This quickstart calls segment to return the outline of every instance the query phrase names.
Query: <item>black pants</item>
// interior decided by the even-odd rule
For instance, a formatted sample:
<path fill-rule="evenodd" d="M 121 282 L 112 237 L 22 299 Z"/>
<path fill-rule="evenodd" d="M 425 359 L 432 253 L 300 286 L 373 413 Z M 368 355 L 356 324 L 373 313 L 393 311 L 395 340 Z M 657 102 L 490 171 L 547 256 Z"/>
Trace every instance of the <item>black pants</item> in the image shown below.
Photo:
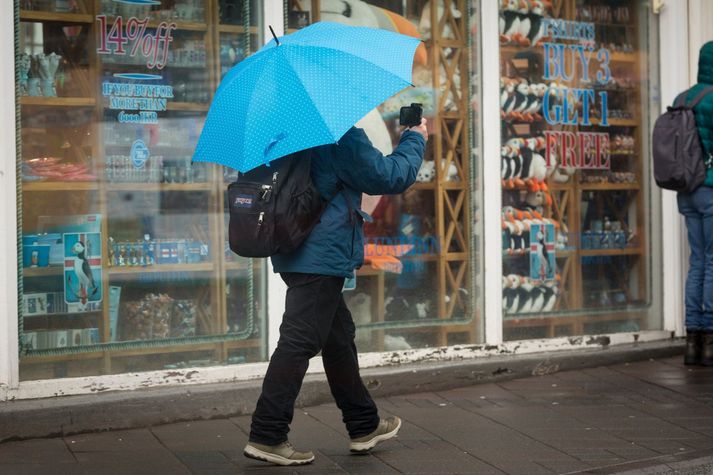
<path fill-rule="evenodd" d="M 277 347 L 271 358 L 262 388 L 262 392 L 252 417 L 250 441 L 268 445 L 275 445 L 286 441 L 293 415 L 294 404 L 308 366 L 309 359 L 322 351 L 322 358 L 331 393 L 342 412 L 343 419 L 351 438 L 360 437 L 375 430 L 379 421 L 378 411 L 360 377 L 356 349 L 354 342 L 355 328 L 353 321 L 342 295 L 343 278 L 313 274 L 283 273 L 282 277 L 287 285 L 286 308 L 280 328 L 280 336 Z"/>

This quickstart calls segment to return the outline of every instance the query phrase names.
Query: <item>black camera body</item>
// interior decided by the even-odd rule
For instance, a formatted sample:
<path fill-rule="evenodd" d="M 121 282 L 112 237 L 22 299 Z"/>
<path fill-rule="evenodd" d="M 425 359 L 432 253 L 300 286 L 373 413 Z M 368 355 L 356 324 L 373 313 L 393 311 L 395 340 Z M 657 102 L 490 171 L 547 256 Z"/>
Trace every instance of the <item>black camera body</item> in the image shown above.
<path fill-rule="evenodd" d="M 400 109 L 400 117 L 399 121 L 401 126 L 409 127 L 414 126 L 420 125 L 422 117 L 423 109 L 422 104 L 418 103 L 413 103 L 409 106 L 405 106 Z"/>

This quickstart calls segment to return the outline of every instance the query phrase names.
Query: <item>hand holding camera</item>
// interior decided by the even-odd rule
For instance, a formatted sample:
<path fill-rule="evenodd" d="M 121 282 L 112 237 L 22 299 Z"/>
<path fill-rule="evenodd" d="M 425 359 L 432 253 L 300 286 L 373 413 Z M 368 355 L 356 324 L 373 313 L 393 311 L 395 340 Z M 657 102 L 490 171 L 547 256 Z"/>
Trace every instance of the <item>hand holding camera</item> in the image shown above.
<path fill-rule="evenodd" d="M 428 133 L 426 125 L 427 123 L 426 119 L 422 117 L 423 109 L 421 103 L 413 103 L 409 106 L 405 106 L 400 109 L 400 118 L 399 120 L 400 124 L 408 129 L 419 133 L 423 136 L 424 140 L 428 140 Z"/>

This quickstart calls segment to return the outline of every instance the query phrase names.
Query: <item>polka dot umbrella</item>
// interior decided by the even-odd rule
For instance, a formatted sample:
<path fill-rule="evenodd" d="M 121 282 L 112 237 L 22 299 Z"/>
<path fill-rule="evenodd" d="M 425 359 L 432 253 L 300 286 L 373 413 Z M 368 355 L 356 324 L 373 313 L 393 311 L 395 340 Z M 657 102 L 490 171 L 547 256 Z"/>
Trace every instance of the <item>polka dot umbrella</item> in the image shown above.
<path fill-rule="evenodd" d="M 352 125 L 383 101 L 411 84 L 413 58 L 421 40 L 385 30 L 326 22 L 318 22 L 295 33 L 274 39 L 253 55 L 238 64 L 226 74 L 216 92 L 193 157 L 195 162 L 214 162 L 245 172 L 291 153 L 316 146 L 337 142 Z"/>

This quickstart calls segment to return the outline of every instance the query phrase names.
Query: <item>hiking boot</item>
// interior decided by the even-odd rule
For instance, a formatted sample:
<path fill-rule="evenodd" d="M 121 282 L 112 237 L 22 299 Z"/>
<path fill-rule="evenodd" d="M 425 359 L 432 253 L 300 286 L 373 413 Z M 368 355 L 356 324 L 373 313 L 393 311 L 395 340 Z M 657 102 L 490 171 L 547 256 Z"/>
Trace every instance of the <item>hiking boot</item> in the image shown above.
<path fill-rule="evenodd" d="M 385 419 L 381 419 L 375 431 L 371 433 L 361 437 L 351 439 L 350 447 L 350 451 L 360 453 L 366 452 L 373 448 L 378 443 L 392 438 L 396 436 L 401 426 L 401 419 L 397 417 L 393 416 Z"/>
<path fill-rule="evenodd" d="M 687 331 L 686 340 L 686 348 L 684 356 L 684 365 L 696 365 L 701 364 L 703 345 L 703 332 L 699 331 Z"/>
<path fill-rule="evenodd" d="M 301 465 L 308 464 L 314 461 L 314 455 L 311 451 L 305 452 L 299 452 L 287 441 L 280 444 L 271 446 L 260 444 L 253 442 L 248 442 L 244 450 L 244 455 L 249 458 L 285 466 L 294 465 Z"/>

